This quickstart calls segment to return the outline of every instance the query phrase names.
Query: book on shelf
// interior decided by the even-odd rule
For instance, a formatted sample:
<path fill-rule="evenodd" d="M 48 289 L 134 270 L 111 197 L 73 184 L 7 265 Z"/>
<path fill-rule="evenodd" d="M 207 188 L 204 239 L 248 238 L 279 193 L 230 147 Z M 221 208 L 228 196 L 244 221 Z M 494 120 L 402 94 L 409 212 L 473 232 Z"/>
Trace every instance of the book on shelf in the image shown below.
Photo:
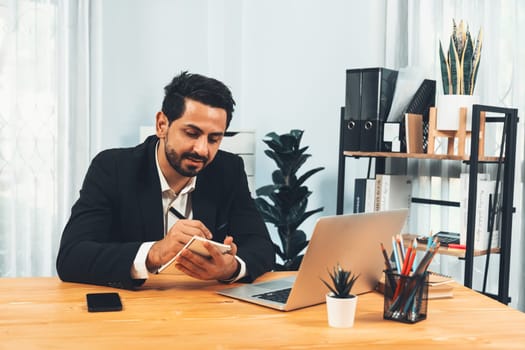
<path fill-rule="evenodd" d="M 354 196 L 353 213 L 361 213 L 365 211 L 366 191 L 366 184 L 367 186 L 366 178 L 356 178 L 354 181 Z"/>
<path fill-rule="evenodd" d="M 381 211 L 404 208 L 408 208 L 410 206 L 411 196 L 411 177 L 404 175 L 394 175 L 380 174 L 376 176 L 376 197 L 379 201 L 378 205 L 376 204 L 377 211 Z M 380 177 L 379 182 L 377 177 Z"/>
<path fill-rule="evenodd" d="M 365 212 L 372 212 L 374 211 L 375 203 L 375 192 L 376 180 L 374 179 L 368 179 L 368 177 L 366 183 L 365 204 Z"/>
<path fill-rule="evenodd" d="M 447 231 L 452 232 L 460 232 L 460 221 L 461 211 L 459 206 L 457 207 L 450 207 L 446 208 L 446 220 L 448 223 Z M 448 195 L 447 200 L 452 202 L 459 203 L 464 190 L 461 186 L 460 179 L 459 177 L 448 177 Z"/>
<path fill-rule="evenodd" d="M 493 202 L 496 181 L 490 180 L 488 174 L 480 173 L 478 176 L 475 209 L 474 250 L 485 250 L 488 248 L 489 233 L 489 225 L 490 209 Z M 468 191 L 463 191 L 460 201 L 460 207 L 461 211 L 460 220 L 460 244 L 466 244 L 466 236 L 468 208 L 470 204 L 468 202 Z M 495 224 L 491 244 L 491 248 L 499 247 L 499 232 Z M 461 187 L 467 189 L 469 184 L 469 174 L 463 173 L 460 176 Z"/>
<path fill-rule="evenodd" d="M 376 211 L 381 211 L 406 208 L 410 208 L 412 191 L 411 185 L 412 187 L 411 177 L 406 175 L 393 175 L 381 174 L 376 176 L 376 201 L 375 205 L 376 207 Z M 407 219 L 401 232 L 408 232 L 410 219 L 410 211 L 407 218 Z M 380 180 L 378 182 L 378 176 Z"/>
<path fill-rule="evenodd" d="M 375 179 L 361 178 L 356 178 L 354 181 L 354 202 L 353 213 L 374 212 L 375 196 Z"/>
<path fill-rule="evenodd" d="M 374 204 L 374 211 L 380 211 L 381 209 L 381 203 L 382 185 L 383 175 L 381 174 L 376 174 L 375 181 L 375 185 Z"/>

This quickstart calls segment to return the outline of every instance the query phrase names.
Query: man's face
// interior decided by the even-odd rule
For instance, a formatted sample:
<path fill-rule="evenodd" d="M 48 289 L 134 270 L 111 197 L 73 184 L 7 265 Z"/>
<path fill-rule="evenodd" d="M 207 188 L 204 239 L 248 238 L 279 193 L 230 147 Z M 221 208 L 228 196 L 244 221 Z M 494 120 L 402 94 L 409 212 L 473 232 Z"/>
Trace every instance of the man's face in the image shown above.
<path fill-rule="evenodd" d="M 174 170 L 181 175 L 187 177 L 191 177 L 195 176 L 214 159 L 218 150 L 226 128 L 226 110 L 208 106 L 196 101 L 190 99 L 186 99 L 186 108 L 184 114 L 178 119 L 173 121 L 169 126 L 165 134 L 164 141 L 164 148 L 167 161 Z"/>

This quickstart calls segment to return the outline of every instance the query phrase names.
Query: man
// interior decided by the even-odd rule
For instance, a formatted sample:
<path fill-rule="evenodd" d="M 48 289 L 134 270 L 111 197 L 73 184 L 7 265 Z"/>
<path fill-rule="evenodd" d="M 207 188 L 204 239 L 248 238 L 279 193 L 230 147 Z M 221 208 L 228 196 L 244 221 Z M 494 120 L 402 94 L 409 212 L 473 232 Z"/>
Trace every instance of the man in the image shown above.
<path fill-rule="evenodd" d="M 186 249 L 175 260 L 176 267 L 188 275 L 202 280 L 237 281 L 250 282 L 274 266 L 275 254 L 267 229 L 250 196 L 242 158 L 218 149 L 232 116 L 235 103 L 228 88 L 221 82 L 204 76 L 182 72 L 166 87 L 162 110 L 156 114 L 156 136 L 151 136 L 134 148 L 115 149 L 103 151 L 94 158 L 85 177 L 79 198 L 72 208 L 71 216 L 63 232 L 57 259 L 58 276 L 65 281 L 99 284 L 122 288 L 139 287 L 153 273 L 173 258 L 194 235 L 231 245 L 231 251 L 223 255 L 212 244 L 204 243 L 212 258 L 205 258 Z"/>

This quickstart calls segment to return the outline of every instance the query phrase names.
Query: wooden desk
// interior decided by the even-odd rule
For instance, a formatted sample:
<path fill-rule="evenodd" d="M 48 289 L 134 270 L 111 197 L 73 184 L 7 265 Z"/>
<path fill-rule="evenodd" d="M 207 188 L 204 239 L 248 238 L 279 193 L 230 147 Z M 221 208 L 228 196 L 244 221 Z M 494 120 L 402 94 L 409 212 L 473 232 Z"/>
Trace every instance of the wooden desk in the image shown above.
<path fill-rule="evenodd" d="M 525 341 L 525 314 L 515 310 L 457 284 L 452 299 L 429 300 L 428 319 L 412 325 L 382 319 L 383 297 L 375 292 L 359 296 L 355 326 L 349 329 L 335 329 L 328 326 L 324 304 L 290 312 L 280 312 L 217 295 L 214 291 L 226 286 L 212 282 L 197 281 L 184 276 L 155 276 L 139 291 L 119 290 L 124 307 L 122 312 L 87 313 L 85 293 L 116 291 L 112 288 L 62 282 L 55 278 L 0 278 L 0 349 L 184 349 L 328 349 L 355 348 L 438 349 L 485 348 L 500 349 L 523 348 Z M 270 279 L 284 273 L 269 273 L 260 279 Z"/>

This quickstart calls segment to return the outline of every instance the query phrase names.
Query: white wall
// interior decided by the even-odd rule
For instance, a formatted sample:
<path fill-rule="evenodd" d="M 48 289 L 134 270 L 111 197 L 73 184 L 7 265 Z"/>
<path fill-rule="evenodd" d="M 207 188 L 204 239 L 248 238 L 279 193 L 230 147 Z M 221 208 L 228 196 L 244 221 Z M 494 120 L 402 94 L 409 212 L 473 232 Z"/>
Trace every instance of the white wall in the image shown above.
<path fill-rule="evenodd" d="M 304 164 L 302 172 L 321 165 L 326 168 L 314 176 L 306 183 L 313 192 L 310 198 L 310 209 L 325 207 L 323 214 L 335 214 L 340 107 L 344 104 L 346 68 L 383 65 L 384 17 L 380 8 L 383 2 L 333 1 L 258 1 L 245 4 L 244 18 L 242 103 L 244 107 L 242 117 L 245 122 L 256 129 L 260 140 L 270 131 L 283 133 L 293 129 L 301 129 L 305 131 L 302 144 L 310 146 L 308 152 L 313 156 Z M 274 162 L 263 154 L 265 145 L 262 141 L 258 144 L 257 169 L 257 185 L 271 184 L 271 172 L 275 167 Z M 303 229 L 309 233 L 308 225 L 314 222 L 313 217 Z"/>
<path fill-rule="evenodd" d="M 384 61 L 384 1 L 267 0 L 263 1 L 219 0 L 96 0 L 93 22 L 97 24 L 94 33 L 93 66 L 99 69 L 94 80 L 94 112 L 104 126 L 92 153 L 111 147 L 131 146 L 137 144 L 139 125 L 153 125 L 155 113 L 160 109 L 164 87 L 174 75 L 183 70 L 209 75 L 224 81 L 232 90 L 237 102 L 237 108 L 230 129 L 254 129 L 258 140 L 256 152 L 256 187 L 271 183 L 271 173 L 275 168 L 274 163 L 264 155 L 265 144 L 261 141 L 265 134 L 272 131 L 283 133 L 293 129 L 305 130 L 302 144 L 312 156 L 304 165 L 300 172 L 319 166 L 327 168 L 311 178 L 306 183 L 313 192 L 308 209 L 324 206 L 323 215 L 335 215 L 340 105 L 344 105 L 345 72 L 347 68 L 382 66 Z M 312 217 L 301 228 L 309 233 L 315 221 Z"/>
<path fill-rule="evenodd" d="M 222 79 L 232 90 L 238 105 L 230 128 L 256 130 L 256 188 L 270 183 L 275 164 L 264 155 L 265 145 L 262 141 L 265 134 L 271 131 L 283 133 L 295 128 L 304 130 L 303 142 L 312 156 L 303 167 L 302 172 L 321 165 L 327 169 L 311 177 L 306 183 L 313 192 L 308 209 L 324 206 L 323 216 L 335 214 L 340 106 L 344 104 L 345 70 L 350 68 L 384 66 L 386 62 L 400 62 L 390 53 L 385 61 L 386 41 L 386 4 L 384 0 L 172 0 L 92 0 L 92 113 L 94 117 L 91 156 L 102 149 L 136 145 L 139 135 L 139 125 L 153 125 L 155 113 L 160 109 L 164 86 L 183 69 Z M 367 160 L 347 162 L 347 179 L 366 175 Z M 417 9 L 430 9 L 411 17 L 411 21 L 425 20 L 434 10 L 433 4 L 426 6 L 414 5 Z M 513 245 L 513 266 L 518 266 L 523 245 L 519 236 Z M 345 212 L 352 210 L 353 184 L 347 183 L 345 195 Z M 419 50 L 413 64 L 424 64 L 433 53 L 428 50 Z M 315 220 L 314 216 L 300 227 L 310 234 Z M 514 222 L 514 236 L 520 235 L 519 222 Z M 390 12 L 400 3 L 388 3 Z M 521 194 L 514 199 L 519 208 Z M 518 281 L 511 291 L 520 290 Z M 434 31 L 427 35 L 436 41 Z M 391 12 L 389 19 L 397 28 Z M 409 39 L 419 36 L 412 32 Z"/>

